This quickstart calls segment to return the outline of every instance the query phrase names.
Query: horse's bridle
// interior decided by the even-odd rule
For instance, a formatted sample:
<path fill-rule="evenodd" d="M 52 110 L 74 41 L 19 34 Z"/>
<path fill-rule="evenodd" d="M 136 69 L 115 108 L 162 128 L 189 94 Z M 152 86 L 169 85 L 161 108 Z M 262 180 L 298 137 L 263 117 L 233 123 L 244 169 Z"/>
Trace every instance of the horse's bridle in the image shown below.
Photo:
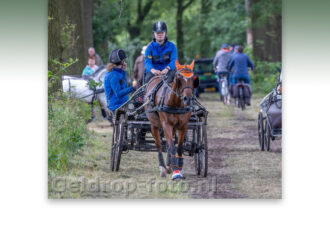
<path fill-rule="evenodd" d="M 175 94 L 180 100 L 183 100 L 184 98 L 182 95 L 184 90 L 187 89 L 191 89 L 193 93 L 193 88 L 190 86 L 186 86 L 181 89 L 179 93 L 178 94 L 177 90 L 175 91 L 168 85 L 166 81 L 164 81 L 165 85 L 169 88 L 171 92 Z M 182 71 L 188 71 L 192 73 L 193 73 L 191 69 L 185 68 L 183 68 L 181 69 L 177 71 L 176 70 L 175 76 L 180 75 L 183 77 L 186 77 L 181 74 Z M 189 78 L 193 77 L 193 75 L 190 77 Z"/>

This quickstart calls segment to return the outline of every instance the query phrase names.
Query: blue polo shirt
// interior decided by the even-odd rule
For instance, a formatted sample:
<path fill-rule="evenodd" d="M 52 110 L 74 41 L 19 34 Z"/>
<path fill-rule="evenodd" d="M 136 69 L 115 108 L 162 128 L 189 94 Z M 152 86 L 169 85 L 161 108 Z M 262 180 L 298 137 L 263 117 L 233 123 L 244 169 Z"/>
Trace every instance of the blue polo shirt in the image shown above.
<path fill-rule="evenodd" d="M 177 50 L 175 45 L 166 38 L 164 43 L 163 45 L 159 45 L 154 39 L 147 48 L 145 54 L 145 65 L 146 73 L 149 73 L 152 68 L 158 70 L 162 70 L 168 66 L 172 69 L 171 70 L 175 69 L 175 61 L 177 58 Z"/>

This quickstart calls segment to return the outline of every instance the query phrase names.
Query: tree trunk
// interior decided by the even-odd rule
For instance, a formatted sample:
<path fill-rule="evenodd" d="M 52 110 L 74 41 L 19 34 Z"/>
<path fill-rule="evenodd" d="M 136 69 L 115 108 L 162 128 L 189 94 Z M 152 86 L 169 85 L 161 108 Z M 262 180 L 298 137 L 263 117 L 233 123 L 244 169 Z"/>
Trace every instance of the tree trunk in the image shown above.
<path fill-rule="evenodd" d="M 152 0 L 148 0 L 144 6 L 141 5 L 143 5 L 143 1 L 142 0 L 138 0 L 137 15 L 137 17 L 135 23 L 132 25 L 128 19 L 127 29 L 131 40 L 140 36 L 141 32 L 141 27 L 145 18 L 148 14 L 150 11 L 154 1 Z M 141 51 L 137 49 L 133 55 L 133 60 L 139 56 Z"/>
<path fill-rule="evenodd" d="M 253 47 L 253 37 L 251 25 L 250 12 L 250 0 L 245 0 L 245 4 L 246 18 L 247 29 L 246 30 L 246 37 L 247 45 L 251 50 Z"/>
<path fill-rule="evenodd" d="M 92 21 L 93 7 L 93 0 L 72 0 L 68 1 L 64 0 L 49 0 L 48 7 L 50 20 L 48 29 L 49 33 L 48 40 L 49 59 L 54 59 L 56 58 L 62 62 L 66 62 L 70 58 L 77 58 L 80 60 L 68 69 L 68 74 L 80 74 L 87 63 L 88 54 L 87 51 L 90 46 L 93 46 Z M 70 24 L 76 25 L 75 30 L 72 36 L 76 40 L 75 44 L 71 47 L 66 46 L 61 38 L 62 29 L 65 24 L 67 19 Z"/>
<path fill-rule="evenodd" d="M 210 39 L 210 35 L 209 35 L 207 30 L 205 26 L 207 17 L 208 17 L 208 13 L 210 12 L 211 1 L 209 0 L 201 0 L 201 14 L 200 33 L 201 38 L 200 49 L 200 57 L 203 58 L 208 57 L 211 45 Z"/>
<path fill-rule="evenodd" d="M 266 16 L 260 13 L 260 9 L 258 9 L 257 4 L 262 4 L 264 0 L 251 0 L 251 7 L 254 6 L 254 12 L 252 12 L 252 21 L 253 43 L 253 53 L 255 58 L 259 60 L 266 61 L 282 61 L 282 19 L 281 12 L 272 11 L 267 13 L 266 21 L 263 23 L 258 22 L 261 20 L 262 16 Z M 269 9 L 281 8 L 281 0 L 275 0 L 273 1 L 269 1 L 270 4 Z"/>
<path fill-rule="evenodd" d="M 177 0 L 177 13 L 176 18 L 177 36 L 177 44 L 178 60 L 181 61 L 183 60 L 184 56 L 184 36 L 182 28 L 183 7 L 182 1 L 183 0 Z"/>

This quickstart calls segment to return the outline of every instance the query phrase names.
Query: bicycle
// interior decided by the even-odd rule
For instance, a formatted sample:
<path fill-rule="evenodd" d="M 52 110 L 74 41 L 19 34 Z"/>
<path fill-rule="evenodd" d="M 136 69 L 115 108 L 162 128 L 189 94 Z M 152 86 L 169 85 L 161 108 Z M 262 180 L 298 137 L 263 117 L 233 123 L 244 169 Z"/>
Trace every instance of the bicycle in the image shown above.
<path fill-rule="evenodd" d="M 225 105 L 229 105 L 230 103 L 230 96 L 228 83 L 228 79 L 229 73 L 224 72 L 219 74 L 219 80 L 218 78 L 220 93 L 220 101 L 223 101 Z"/>
<path fill-rule="evenodd" d="M 243 81 L 239 79 L 238 80 L 237 86 L 238 88 L 238 96 L 235 100 L 235 103 L 237 107 L 242 109 L 242 112 L 246 107 L 246 99 L 244 93 L 244 79 Z"/>

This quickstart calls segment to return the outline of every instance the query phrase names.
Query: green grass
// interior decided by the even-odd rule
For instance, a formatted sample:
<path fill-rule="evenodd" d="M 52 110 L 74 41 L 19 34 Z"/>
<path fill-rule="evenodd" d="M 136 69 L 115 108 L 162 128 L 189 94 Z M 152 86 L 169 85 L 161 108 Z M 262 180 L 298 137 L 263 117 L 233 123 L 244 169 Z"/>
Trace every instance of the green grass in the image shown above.
<path fill-rule="evenodd" d="M 120 199 L 124 198 L 145 199 L 153 199 L 157 198 L 168 199 L 184 199 L 191 198 L 192 193 L 184 190 L 186 184 L 195 189 L 198 183 L 207 180 L 194 176 L 191 157 L 185 157 L 185 166 L 188 180 L 173 183 L 169 177 L 160 179 L 159 174 L 157 152 L 144 152 L 130 151 L 122 156 L 119 172 L 110 172 L 110 156 L 112 129 L 107 121 L 104 121 L 98 112 L 96 120 L 88 125 L 89 139 L 88 144 L 80 151 L 69 159 L 70 168 L 64 172 L 49 170 L 49 198 L 53 199 L 60 198 L 109 198 Z M 215 174 L 230 178 L 230 184 L 219 184 L 221 190 L 229 186 L 243 197 L 256 198 L 281 198 L 281 153 L 277 152 L 259 152 L 258 147 L 258 140 L 256 134 L 252 129 L 256 129 L 256 124 L 260 101 L 264 95 L 260 94 L 253 95 L 252 106 L 243 111 L 232 106 L 226 106 L 218 101 L 218 93 L 206 93 L 201 95 L 200 100 L 209 112 L 207 131 L 210 142 L 226 140 L 235 140 L 235 144 L 226 146 L 231 151 L 223 156 L 218 154 L 215 146 L 208 146 L 213 155 L 210 159 L 210 163 L 219 158 L 225 167 L 213 166 L 209 167 L 213 171 L 208 178 L 211 178 Z M 60 189 L 56 189 L 55 183 L 57 180 Z M 60 188 L 65 184 L 65 189 Z M 62 182 L 59 178 L 64 178 Z M 167 189 L 163 189 L 165 184 Z"/>

